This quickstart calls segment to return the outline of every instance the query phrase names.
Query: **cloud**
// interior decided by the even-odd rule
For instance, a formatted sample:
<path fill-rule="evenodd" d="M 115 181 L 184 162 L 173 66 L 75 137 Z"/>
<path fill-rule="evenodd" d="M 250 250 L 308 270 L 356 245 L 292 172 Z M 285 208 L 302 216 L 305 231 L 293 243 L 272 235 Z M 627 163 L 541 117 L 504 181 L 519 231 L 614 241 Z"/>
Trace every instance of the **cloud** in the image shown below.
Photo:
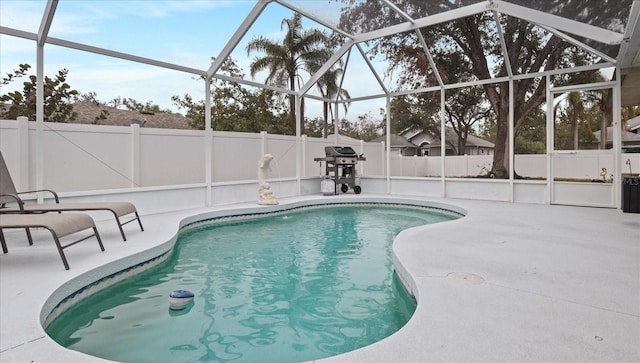
<path fill-rule="evenodd" d="M 9 57 L 9 53 L 12 56 L 17 53 L 22 53 L 29 52 L 33 53 L 35 58 L 36 45 L 34 41 L 24 39 L 5 35 L 0 35 L 0 43 L 2 47 L 2 59 L 0 59 L 4 64 L 5 59 L 4 58 Z"/>
<path fill-rule="evenodd" d="M 151 102 L 158 105 L 163 109 L 167 108 L 178 112 L 178 108 L 172 105 L 171 97 L 175 95 L 181 96 L 187 93 L 192 95 L 196 99 L 204 99 L 204 82 L 191 79 L 188 74 L 150 67 L 146 69 L 112 69 L 108 70 L 88 69 L 70 73 L 68 83 L 75 89 L 83 93 L 96 92 L 98 100 L 106 102 L 118 97 L 127 98 L 132 98 L 142 103 Z"/>
<path fill-rule="evenodd" d="M 139 1 L 134 0 L 122 1 L 102 1 L 70 2 L 70 5 L 75 7 L 73 13 L 86 15 L 90 18 L 97 19 L 133 18 L 156 19 L 172 17 L 178 13 L 182 14 L 189 13 L 201 13 L 207 11 L 234 8 L 248 4 L 255 1 L 233 0 L 226 1 L 222 0 L 211 1 L 193 0 L 169 1 L 151 1 L 147 0 Z"/>
<path fill-rule="evenodd" d="M 46 2 L 42 1 L 41 2 L 33 1 L 20 1 L 2 0 L 0 3 L 0 22 L 3 26 L 16 29 L 37 33 L 41 20 L 41 15 L 35 16 L 33 14 L 43 14 Z"/>
<path fill-rule="evenodd" d="M 256 1 L 227 1 L 104 1 L 61 1 L 58 5 L 51 29 L 52 36 L 205 70 L 209 67 L 212 56 L 217 56 Z M 152 101 L 164 108 L 171 107 L 170 96 L 188 93 L 196 99 L 204 99 L 204 84 L 193 75 L 54 46 L 48 44 L 45 48 L 45 75 L 52 76 L 63 68 L 70 70 L 67 81 L 73 88 L 83 93 L 96 92 L 99 100 L 107 101 L 117 97 L 133 98 L 141 102 Z M 248 40 L 260 34 L 272 39 L 282 39 L 280 27 L 282 18 L 291 16 L 291 11 L 272 2 L 231 54 L 250 80 L 249 65 L 256 54 L 247 57 L 245 47 Z M 2 26 L 36 32 L 46 3 L 42 1 L 26 1 L 0 0 Z M 27 63 L 33 66 L 31 73 L 35 73 L 35 42 L 7 36 L 0 36 L 2 43 L 2 56 L 0 60 L 0 71 L 9 73 L 21 63 Z M 369 94 L 379 87 L 363 61 L 355 62 L 353 55 L 349 69 L 351 81 L 343 85 L 354 97 Z M 319 2 L 307 1 L 296 4 L 313 12 L 323 10 Z M 350 118 L 365 112 L 355 112 L 369 101 L 354 103 L 349 113 Z M 254 80 L 261 83 L 266 76 L 260 73 Z M 377 114 L 377 106 L 372 111 Z"/>

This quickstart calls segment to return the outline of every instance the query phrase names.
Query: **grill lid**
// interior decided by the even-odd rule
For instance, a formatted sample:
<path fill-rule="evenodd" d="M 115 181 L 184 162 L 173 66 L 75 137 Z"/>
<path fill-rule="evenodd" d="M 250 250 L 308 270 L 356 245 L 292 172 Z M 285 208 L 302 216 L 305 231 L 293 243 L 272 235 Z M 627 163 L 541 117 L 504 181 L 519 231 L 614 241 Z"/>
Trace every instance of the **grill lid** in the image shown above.
<path fill-rule="evenodd" d="M 351 147 L 347 146 L 342 147 L 340 146 L 326 146 L 325 149 L 325 153 L 327 157 L 335 157 L 342 156 L 357 157 L 357 154 Z"/>

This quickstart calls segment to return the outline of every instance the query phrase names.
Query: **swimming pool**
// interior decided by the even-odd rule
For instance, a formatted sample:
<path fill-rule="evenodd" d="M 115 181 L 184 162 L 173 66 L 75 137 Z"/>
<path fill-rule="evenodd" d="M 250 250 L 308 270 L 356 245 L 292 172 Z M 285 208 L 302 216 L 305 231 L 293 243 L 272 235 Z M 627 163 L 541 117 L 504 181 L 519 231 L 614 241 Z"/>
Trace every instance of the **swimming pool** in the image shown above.
<path fill-rule="evenodd" d="M 224 218 L 193 224 L 184 229 L 168 259 L 157 266 L 92 295 L 63 313 L 47 327 L 47 332 L 63 346 L 101 357 L 125 362 L 240 361 L 304 361 L 335 355 L 371 344 L 397 331 L 412 315 L 414 304 L 394 275 L 390 252 L 391 242 L 397 233 L 409 227 L 453 219 L 451 215 L 414 207 L 369 204 L 365 206 L 331 206 L 323 208 L 288 210 L 273 215 Z M 168 293 L 178 287 L 196 292 L 196 300 L 185 311 L 173 312 L 168 309 Z"/>

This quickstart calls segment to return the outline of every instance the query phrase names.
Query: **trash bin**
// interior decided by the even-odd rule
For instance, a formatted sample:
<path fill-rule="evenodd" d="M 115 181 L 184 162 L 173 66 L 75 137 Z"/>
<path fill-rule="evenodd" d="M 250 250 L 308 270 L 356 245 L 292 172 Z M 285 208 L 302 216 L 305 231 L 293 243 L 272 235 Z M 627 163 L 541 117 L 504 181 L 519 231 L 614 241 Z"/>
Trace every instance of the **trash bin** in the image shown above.
<path fill-rule="evenodd" d="M 640 177 L 623 177 L 622 182 L 622 208 L 623 212 L 630 213 L 640 213 Z"/>

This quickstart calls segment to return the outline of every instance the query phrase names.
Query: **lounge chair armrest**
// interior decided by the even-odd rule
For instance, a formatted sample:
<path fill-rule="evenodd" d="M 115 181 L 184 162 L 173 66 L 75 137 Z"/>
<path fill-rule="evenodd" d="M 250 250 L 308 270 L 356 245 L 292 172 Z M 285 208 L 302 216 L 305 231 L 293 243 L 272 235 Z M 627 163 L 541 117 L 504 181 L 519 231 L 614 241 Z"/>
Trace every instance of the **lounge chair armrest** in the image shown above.
<path fill-rule="evenodd" d="M 22 192 L 16 193 L 17 195 L 26 194 L 30 194 L 42 192 L 47 192 L 52 194 L 55 200 L 55 202 L 59 204 L 59 199 L 58 195 L 55 191 L 47 189 L 42 189 L 40 190 L 35 190 Z"/>
<path fill-rule="evenodd" d="M 18 195 L 14 194 L 2 194 L 1 196 L 0 194 L 0 199 L 2 199 L 8 197 L 14 199 L 18 205 L 21 212 L 24 212 L 24 203 L 20 197 Z M 0 204 L 0 213 L 2 213 L 2 210 L 6 202 L 4 202 Z"/>

